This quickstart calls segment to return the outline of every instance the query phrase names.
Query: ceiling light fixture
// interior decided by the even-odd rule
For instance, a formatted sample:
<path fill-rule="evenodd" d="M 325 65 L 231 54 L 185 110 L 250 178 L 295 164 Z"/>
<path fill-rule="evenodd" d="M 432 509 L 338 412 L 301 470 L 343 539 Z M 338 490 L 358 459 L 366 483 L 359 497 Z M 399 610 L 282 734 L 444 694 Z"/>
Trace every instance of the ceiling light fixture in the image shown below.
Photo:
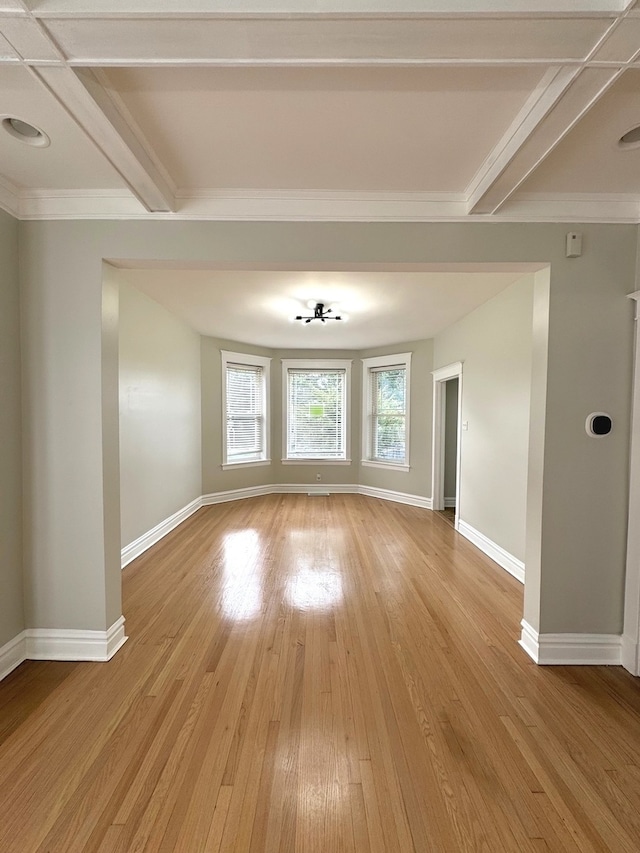
<path fill-rule="evenodd" d="M 341 320 L 343 319 L 341 315 L 327 316 L 333 312 L 331 308 L 325 308 L 325 304 L 321 302 L 318 302 L 314 305 L 310 304 L 310 307 L 313 307 L 313 316 L 306 316 L 298 315 L 294 318 L 297 320 L 303 320 L 307 324 L 311 323 L 312 320 L 319 320 L 323 323 L 327 320 Z"/>
<path fill-rule="evenodd" d="M 47 147 L 50 143 L 50 139 L 43 131 L 31 124 L 21 119 L 14 116 L 4 116 L 2 119 L 2 127 L 9 135 L 22 142 L 35 147 Z"/>

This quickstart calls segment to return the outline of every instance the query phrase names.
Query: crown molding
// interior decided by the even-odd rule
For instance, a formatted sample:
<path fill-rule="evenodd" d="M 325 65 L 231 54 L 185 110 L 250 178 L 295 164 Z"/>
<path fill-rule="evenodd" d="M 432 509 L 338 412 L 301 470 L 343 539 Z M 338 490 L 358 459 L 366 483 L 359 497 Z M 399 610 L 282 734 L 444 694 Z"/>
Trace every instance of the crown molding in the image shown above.
<path fill-rule="evenodd" d="M 172 213 L 151 213 L 127 190 L 85 190 L 63 191 L 46 189 L 22 191 L 0 177 L 0 206 L 16 218 L 22 220 L 67 219 L 149 219 L 184 221 L 306 221 L 405 222 L 566 222 L 640 223 L 640 197 L 629 194 L 558 194 L 522 193 L 509 200 L 497 214 L 468 214 L 465 194 L 419 193 L 241 190 L 224 190 L 178 191 L 176 195 L 176 211 Z"/>
<path fill-rule="evenodd" d="M 576 193 L 520 193 L 503 206 L 500 212 L 502 218 L 529 221 L 572 222 L 625 223 L 635 224 L 640 222 L 640 199 L 637 195 L 604 193 L 600 194 Z"/>
<path fill-rule="evenodd" d="M 401 0 L 285 0 L 172 0 L 157 0 L 152 11 L 147 4 L 123 3 L 116 0 L 87 0 L 83 9 L 78 0 L 41 0 L 31 11 L 32 16 L 40 18 L 62 17 L 149 16 L 192 16 L 200 14 L 229 17 L 278 17 L 285 16 L 316 17 L 326 15 L 345 17 L 380 16 L 485 16 L 489 15 L 532 16 L 571 15 L 608 16 L 622 14 L 633 4 L 633 0 Z M 24 0 L 1 0 L 0 9 L 28 10 Z"/>
<path fill-rule="evenodd" d="M 66 219 L 116 219 L 145 218 L 154 218 L 143 206 L 134 195 L 126 190 L 62 190 L 36 189 L 21 192 L 17 199 L 17 211 L 14 215 L 21 220 Z"/>
<path fill-rule="evenodd" d="M 15 218 L 20 218 L 20 190 L 12 182 L 0 175 L 0 208 L 11 215 Z"/>

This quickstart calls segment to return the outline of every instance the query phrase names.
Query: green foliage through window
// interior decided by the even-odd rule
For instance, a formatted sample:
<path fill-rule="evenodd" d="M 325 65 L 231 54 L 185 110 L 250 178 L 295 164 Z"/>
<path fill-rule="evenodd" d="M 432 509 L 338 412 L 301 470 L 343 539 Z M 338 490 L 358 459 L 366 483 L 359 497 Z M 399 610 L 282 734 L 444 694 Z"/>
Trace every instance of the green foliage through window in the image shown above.
<path fill-rule="evenodd" d="M 346 458 L 345 445 L 345 369 L 306 369 L 290 368 L 288 372 L 288 409 L 287 458 L 342 459 Z"/>

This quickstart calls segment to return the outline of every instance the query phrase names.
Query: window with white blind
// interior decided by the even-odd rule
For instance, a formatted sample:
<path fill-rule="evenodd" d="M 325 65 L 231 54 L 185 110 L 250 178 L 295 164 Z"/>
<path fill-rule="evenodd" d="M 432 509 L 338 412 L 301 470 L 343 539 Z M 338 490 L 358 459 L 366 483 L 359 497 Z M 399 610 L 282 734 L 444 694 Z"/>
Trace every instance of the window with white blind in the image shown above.
<path fill-rule="evenodd" d="M 269 464 L 269 383 L 270 359 L 262 357 L 222 351 L 223 425 L 223 469 L 227 466 L 265 464 Z"/>
<path fill-rule="evenodd" d="M 409 408 L 410 370 L 411 352 L 363 360 L 363 464 L 392 468 L 405 471 L 409 471 Z"/>
<path fill-rule="evenodd" d="M 349 462 L 349 410 L 351 361 L 339 360 L 310 361 L 306 360 L 283 360 L 283 392 L 284 410 L 283 414 L 284 434 L 283 447 L 285 451 L 284 462 L 317 460 L 336 464 Z"/>

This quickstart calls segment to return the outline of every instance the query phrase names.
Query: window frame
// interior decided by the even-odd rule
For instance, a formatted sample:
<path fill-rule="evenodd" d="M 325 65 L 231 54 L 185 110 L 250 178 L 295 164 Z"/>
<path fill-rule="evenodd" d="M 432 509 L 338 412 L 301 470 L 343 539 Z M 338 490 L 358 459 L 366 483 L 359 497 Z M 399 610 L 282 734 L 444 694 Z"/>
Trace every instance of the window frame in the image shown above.
<path fill-rule="evenodd" d="M 405 473 L 410 471 L 410 419 L 411 385 L 411 352 L 408 352 L 362 359 L 363 370 L 362 379 L 363 396 L 362 401 L 362 442 L 361 465 L 389 470 L 401 471 Z M 374 436 L 373 415 L 372 373 L 384 370 L 391 370 L 395 368 L 405 368 L 405 456 L 403 462 L 379 460 L 373 457 Z"/>
<path fill-rule="evenodd" d="M 281 461 L 283 465 L 351 465 L 351 379 L 352 359 L 282 359 L 282 457 Z M 344 370 L 344 403 L 343 418 L 344 446 L 345 458 L 306 457 L 302 458 L 298 457 L 292 458 L 288 457 L 289 413 L 289 373 L 290 369 L 299 370 Z"/>
<path fill-rule="evenodd" d="M 221 396 L 222 404 L 222 470 L 235 469 L 245 467 L 267 466 L 271 464 L 270 450 L 271 444 L 270 438 L 271 430 L 270 405 L 270 372 L 271 358 L 243 353 L 221 350 L 222 384 L 222 392 Z M 229 461 L 227 446 L 227 428 L 228 424 L 227 401 L 227 373 L 228 367 L 233 365 L 261 368 L 263 372 L 263 434 L 264 438 L 262 454 L 260 458 L 245 460 L 235 460 Z"/>

